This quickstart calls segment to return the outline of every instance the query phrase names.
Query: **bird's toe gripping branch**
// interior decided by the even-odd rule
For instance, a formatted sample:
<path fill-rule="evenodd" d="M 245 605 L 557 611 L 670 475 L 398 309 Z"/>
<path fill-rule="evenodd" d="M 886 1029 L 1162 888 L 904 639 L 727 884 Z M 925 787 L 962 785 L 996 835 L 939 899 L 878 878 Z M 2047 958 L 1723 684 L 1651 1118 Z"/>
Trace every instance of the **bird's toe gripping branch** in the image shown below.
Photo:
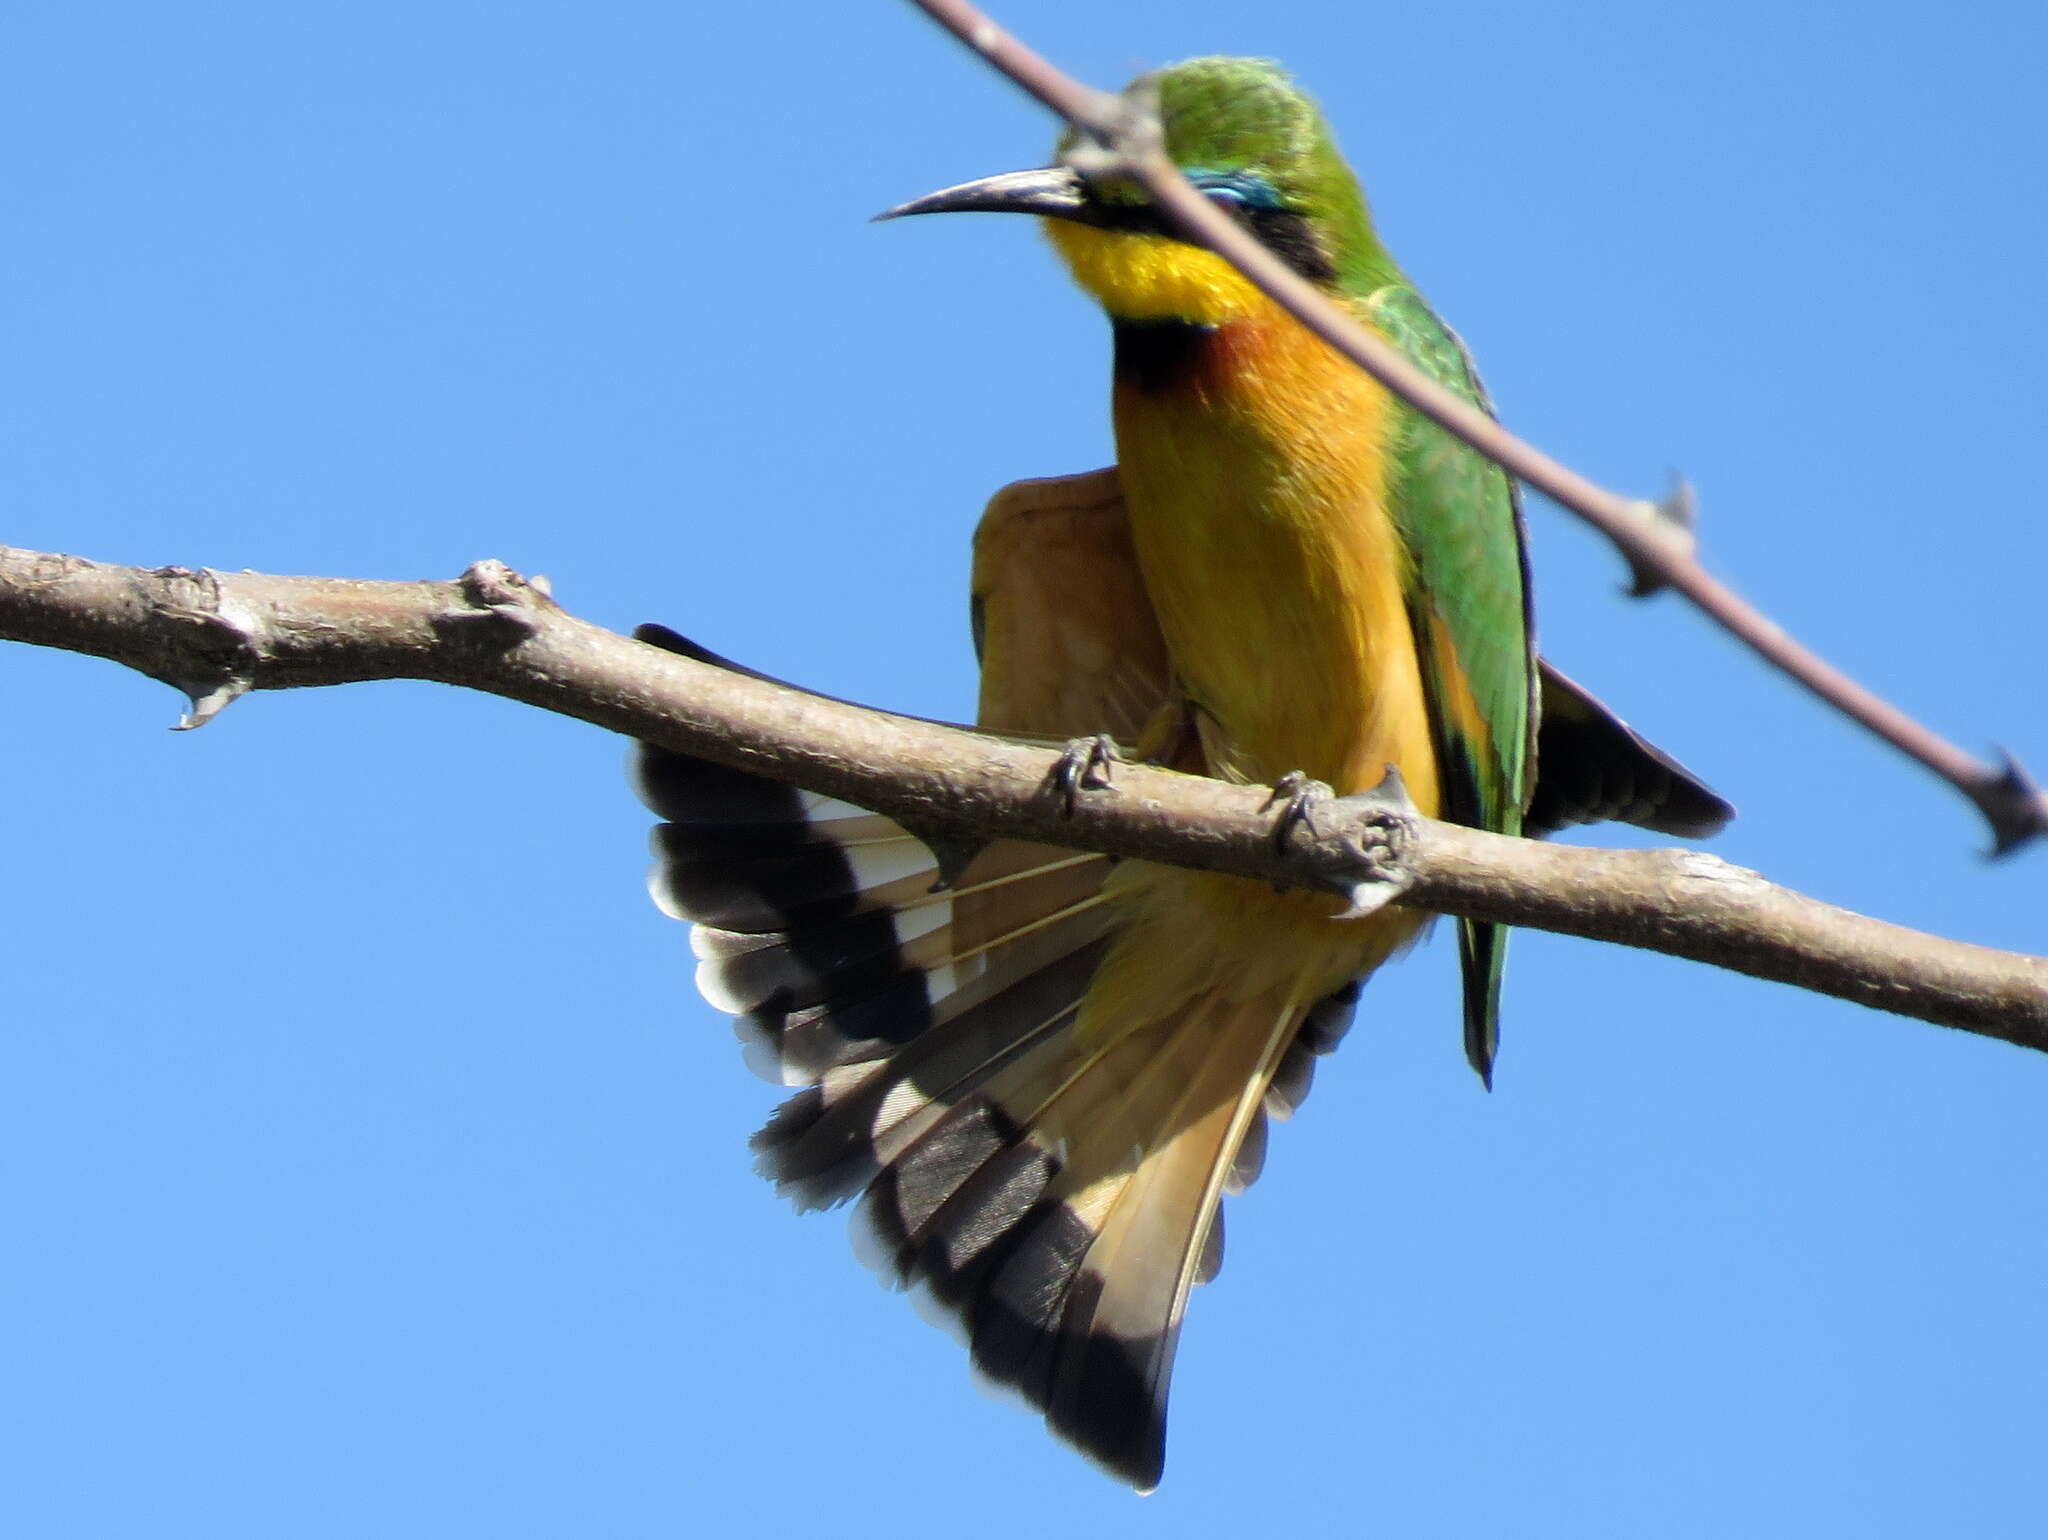
<path fill-rule="evenodd" d="M 1314 820 L 1315 808 L 1336 801 L 1331 787 L 1308 776 L 1304 771 L 1289 771 L 1275 782 L 1262 809 L 1270 809 L 1279 803 L 1280 810 L 1275 819 L 1272 837 L 1276 849 L 1285 853 L 1296 830 L 1305 830 L 1312 841 L 1320 836 Z"/>
<path fill-rule="evenodd" d="M 1074 817 L 1081 796 L 1087 792 L 1114 790 L 1113 767 L 1124 759 L 1117 744 L 1109 736 L 1097 734 L 1071 740 L 1064 748 L 1048 779 L 1049 789 L 1060 798 L 1066 817 Z"/>
<path fill-rule="evenodd" d="M 1356 919 L 1370 914 L 1402 895 L 1414 878 L 1400 854 L 1404 835 L 1413 833 L 1420 816 L 1396 767 L 1389 765 L 1381 784 L 1369 791 L 1339 798 L 1325 785 L 1296 770 L 1275 782 L 1265 808 L 1280 804 L 1273 831 L 1274 844 L 1300 874 L 1303 885 L 1323 888 L 1346 899 L 1348 907 L 1334 918 Z"/>
<path fill-rule="evenodd" d="M 1046 793 L 1057 799 L 1067 819 L 1074 818 L 1083 794 L 1114 790 L 1113 767 L 1125 760 L 1117 744 L 1109 736 L 1097 734 L 1068 741 L 1046 778 Z M 926 826 L 906 819 L 904 826 L 929 848 L 937 862 L 938 873 L 930 891 L 939 892 L 954 887 L 969 865 L 990 843 L 989 839 Z"/>

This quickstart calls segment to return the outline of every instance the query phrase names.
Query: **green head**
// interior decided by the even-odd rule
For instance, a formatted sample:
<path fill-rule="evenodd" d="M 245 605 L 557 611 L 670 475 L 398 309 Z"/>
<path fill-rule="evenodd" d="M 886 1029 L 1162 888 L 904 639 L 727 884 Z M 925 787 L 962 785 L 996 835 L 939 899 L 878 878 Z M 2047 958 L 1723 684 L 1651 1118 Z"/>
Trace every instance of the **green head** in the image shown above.
<path fill-rule="evenodd" d="M 1167 153 L 1198 188 L 1304 276 L 1338 292 L 1365 293 L 1400 276 L 1373 231 L 1364 196 L 1315 103 L 1277 64 L 1264 60 L 1210 56 L 1177 64 L 1135 81 L 1126 94 L 1156 97 Z M 1178 314 L 1209 320 L 1217 298 L 1197 302 L 1181 291 L 1225 282 L 1202 265 L 1217 260 L 1178 240 L 1140 189 L 1128 180 L 1088 176 L 1070 164 L 1077 142 L 1071 132 L 1060 142 L 1061 163 L 1046 169 L 1000 175 L 953 187 L 888 211 L 884 218 L 916 213 L 976 210 L 1033 213 L 1054 221 L 1051 233 L 1079 280 L 1117 314 Z"/>

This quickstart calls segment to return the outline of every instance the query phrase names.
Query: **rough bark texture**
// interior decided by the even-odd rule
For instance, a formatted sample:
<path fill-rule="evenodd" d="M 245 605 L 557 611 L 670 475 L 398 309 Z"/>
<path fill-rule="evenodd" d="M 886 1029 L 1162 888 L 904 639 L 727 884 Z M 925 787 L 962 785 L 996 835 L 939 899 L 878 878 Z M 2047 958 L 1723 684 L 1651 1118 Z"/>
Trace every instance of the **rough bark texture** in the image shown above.
<path fill-rule="evenodd" d="M 1137 766 L 1118 766 L 1111 789 L 1067 798 L 1055 789 L 1059 754 L 965 729 L 864 709 L 681 657 L 580 621 L 502 565 L 482 562 L 453 582 L 378 582 L 124 567 L 0 547 L 0 637 L 110 658 L 187 692 L 195 727 L 246 691 L 410 677 L 486 691 L 884 811 L 954 855 L 992 837 L 1013 836 L 1341 892 L 1360 909 L 1391 901 L 1661 951 L 2048 1051 L 2048 962 L 1908 930 L 1821 903 L 1708 855 L 1678 850 L 1611 851 L 1512 839 L 1419 817 L 1395 783 L 1372 795 L 1320 802 L 1280 840 L 1269 792 Z"/>

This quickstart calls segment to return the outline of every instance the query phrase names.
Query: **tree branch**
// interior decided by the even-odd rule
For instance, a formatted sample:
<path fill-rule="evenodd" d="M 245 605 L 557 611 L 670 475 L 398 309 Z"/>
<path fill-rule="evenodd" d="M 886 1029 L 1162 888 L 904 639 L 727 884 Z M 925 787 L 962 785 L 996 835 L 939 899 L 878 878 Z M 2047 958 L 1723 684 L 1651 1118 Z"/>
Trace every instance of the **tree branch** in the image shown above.
<path fill-rule="evenodd" d="M 1125 177 L 1141 184 L 1187 239 L 1215 251 L 1319 337 L 1405 401 L 1528 485 L 1591 524 L 1615 545 L 1633 570 L 1637 597 L 1671 586 L 1775 668 L 1954 786 L 1980 810 L 1991 828 L 1994 854 L 2004 854 L 2048 830 L 2048 796 L 2010 755 L 1988 764 L 1940 736 L 1815 654 L 1706 570 L 1697 557 L 1691 494 L 1683 486 L 1664 505 L 1621 497 L 1571 470 L 1512 434 L 1488 414 L 1434 382 L 1379 336 L 1350 317 L 1199 192 L 1165 154 L 1159 118 L 1147 103 L 1132 95 L 1113 95 L 1083 86 L 996 24 L 969 0 L 911 0 L 923 11 L 1077 130 L 1087 142 L 1067 159 L 1087 177 Z"/>
<path fill-rule="evenodd" d="M 1056 753 L 965 729 L 872 711 L 678 656 L 582 622 L 501 564 L 479 563 L 454 582 L 377 582 L 118 566 L 0 547 L 0 637 L 109 658 L 182 689 L 195 700 L 194 726 L 245 691 L 411 677 L 485 691 L 876 809 L 946 849 L 1007 836 L 1223 872 L 1280 885 L 1323 887 L 1366 909 L 1388 901 L 1658 950 L 2048 1052 L 2048 961 L 1909 931 L 1806 898 L 1711 856 L 1675 850 L 1610 851 L 1515 840 L 1419 816 L 1397 789 L 1318 804 L 1308 825 L 1278 842 L 1268 792 L 1139 766 L 1118 766 L 1112 792 L 1082 794 L 1071 812 L 1050 788 Z"/>

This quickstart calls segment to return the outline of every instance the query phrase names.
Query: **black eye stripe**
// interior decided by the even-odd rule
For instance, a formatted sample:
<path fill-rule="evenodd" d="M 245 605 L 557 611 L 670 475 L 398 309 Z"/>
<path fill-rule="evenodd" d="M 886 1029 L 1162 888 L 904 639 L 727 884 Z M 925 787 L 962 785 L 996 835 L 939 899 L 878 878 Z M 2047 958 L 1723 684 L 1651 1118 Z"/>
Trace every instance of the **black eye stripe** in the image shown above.
<path fill-rule="evenodd" d="M 1200 186 L 1200 190 L 1304 278 L 1326 283 L 1335 277 L 1335 268 L 1305 216 L 1284 208 L 1247 204 L 1234 195 L 1228 200 L 1215 196 L 1219 191 L 1236 195 L 1237 189 L 1219 183 Z M 1110 228 L 1159 235 L 1180 239 L 1150 203 L 1117 207 Z"/>
<path fill-rule="evenodd" d="M 1304 216 L 1284 209 L 1249 209 L 1242 215 L 1257 238 L 1298 273 L 1312 281 L 1327 282 L 1335 277 L 1335 269 Z"/>

